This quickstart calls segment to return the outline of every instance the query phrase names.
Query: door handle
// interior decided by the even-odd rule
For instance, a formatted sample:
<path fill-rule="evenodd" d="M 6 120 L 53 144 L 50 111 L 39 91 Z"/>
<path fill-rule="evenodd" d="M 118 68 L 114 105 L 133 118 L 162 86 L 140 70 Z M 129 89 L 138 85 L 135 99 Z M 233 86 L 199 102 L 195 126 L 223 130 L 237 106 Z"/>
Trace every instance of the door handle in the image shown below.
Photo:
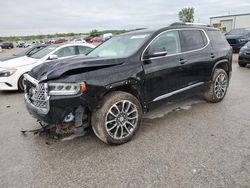
<path fill-rule="evenodd" d="M 210 56 L 213 60 L 216 56 L 214 55 L 216 54 L 211 53 Z"/>
<path fill-rule="evenodd" d="M 181 59 L 180 58 L 179 63 L 183 65 L 184 64 L 187 62 L 187 59 Z"/>

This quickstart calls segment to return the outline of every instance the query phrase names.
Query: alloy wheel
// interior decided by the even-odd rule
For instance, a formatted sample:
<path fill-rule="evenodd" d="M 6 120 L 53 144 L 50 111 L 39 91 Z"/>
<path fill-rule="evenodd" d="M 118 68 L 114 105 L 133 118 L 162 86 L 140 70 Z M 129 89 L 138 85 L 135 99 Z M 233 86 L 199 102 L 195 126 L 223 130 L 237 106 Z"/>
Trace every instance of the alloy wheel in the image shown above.
<path fill-rule="evenodd" d="M 105 119 L 105 123 L 106 129 L 109 135 L 114 139 L 119 139 L 117 140 L 123 139 L 133 134 L 138 122 L 138 110 L 135 104 L 127 100 L 122 100 L 112 105 L 107 114 Z"/>
<path fill-rule="evenodd" d="M 215 85 L 214 88 L 215 94 L 218 99 L 222 99 L 225 95 L 227 89 L 228 83 L 227 76 L 224 74 L 219 74 L 216 79 L 215 81 Z"/>

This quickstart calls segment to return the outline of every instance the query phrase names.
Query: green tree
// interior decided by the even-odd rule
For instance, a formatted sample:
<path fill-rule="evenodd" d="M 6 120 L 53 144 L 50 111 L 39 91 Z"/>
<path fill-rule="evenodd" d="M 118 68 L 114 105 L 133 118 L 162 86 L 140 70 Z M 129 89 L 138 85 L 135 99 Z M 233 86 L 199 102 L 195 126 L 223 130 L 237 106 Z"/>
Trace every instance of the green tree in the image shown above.
<path fill-rule="evenodd" d="M 98 30 L 94 29 L 91 31 L 90 30 L 90 35 L 93 35 L 94 36 L 99 34 Z"/>
<path fill-rule="evenodd" d="M 189 7 L 187 8 L 183 8 L 183 9 L 179 11 L 179 20 L 183 22 L 191 22 L 191 24 L 194 20 L 194 9 L 193 7 Z"/>

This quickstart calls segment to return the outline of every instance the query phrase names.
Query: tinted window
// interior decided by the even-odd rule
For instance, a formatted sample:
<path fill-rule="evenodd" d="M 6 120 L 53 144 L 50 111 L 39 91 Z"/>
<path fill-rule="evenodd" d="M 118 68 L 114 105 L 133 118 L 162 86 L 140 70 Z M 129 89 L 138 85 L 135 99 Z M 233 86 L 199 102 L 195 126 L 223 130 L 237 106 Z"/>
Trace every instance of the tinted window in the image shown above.
<path fill-rule="evenodd" d="M 64 57 L 76 55 L 75 50 L 75 46 L 67 46 L 69 47 L 65 47 L 61 49 L 54 53 L 56 55 L 60 58 L 60 57 Z"/>
<path fill-rule="evenodd" d="M 227 35 L 237 35 L 241 36 L 248 35 L 250 34 L 250 28 L 240 28 L 238 29 L 234 29 L 227 33 Z"/>
<path fill-rule="evenodd" d="M 204 47 L 207 43 L 207 41 L 205 36 L 203 32 L 199 30 L 181 30 L 182 42 L 182 52 L 190 51 L 199 49 Z"/>
<path fill-rule="evenodd" d="M 51 45 L 49 46 L 44 48 L 31 56 L 33 58 L 39 59 L 42 58 L 47 55 L 58 47 L 57 45 Z"/>
<path fill-rule="evenodd" d="M 31 50 L 27 55 L 30 56 L 34 54 L 44 48 L 43 46 L 39 46 L 41 47 L 37 47 Z"/>
<path fill-rule="evenodd" d="M 213 43 L 211 44 L 215 46 L 218 45 L 216 46 L 221 45 L 228 45 L 228 43 L 224 35 L 219 31 L 215 30 L 210 30 L 212 31 L 207 31 L 208 37 L 209 35 L 210 41 Z"/>
<path fill-rule="evenodd" d="M 86 56 L 93 57 L 107 57 L 118 58 L 127 57 L 135 53 L 144 43 L 148 38 L 150 35 L 150 33 L 141 34 L 131 33 L 132 34 L 127 34 L 114 37 L 108 40 L 97 47 Z"/>
<path fill-rule="evenodd" d="M 30 47 L 29 47 L 25 49 L 20 51 L 21 52 L 19 52 L 13 55 L 20 56 L 24 56 L 30 51 Z"/>
<path fill-rule="evenodd" d="M 181 51 L 180 40 L 178 31 L 170 31 L 162 34 L 157 38 L 153 41 L 149 47 L 149 52 L 152 53 L 166 51 L 168 55 L 180 53 Z"/>
<path fill-rule="evenodd" d="M 81 54 L 86 54 L 92 50 L 92 48 L 84 46 L 78 46 L 79 52 Z"/>

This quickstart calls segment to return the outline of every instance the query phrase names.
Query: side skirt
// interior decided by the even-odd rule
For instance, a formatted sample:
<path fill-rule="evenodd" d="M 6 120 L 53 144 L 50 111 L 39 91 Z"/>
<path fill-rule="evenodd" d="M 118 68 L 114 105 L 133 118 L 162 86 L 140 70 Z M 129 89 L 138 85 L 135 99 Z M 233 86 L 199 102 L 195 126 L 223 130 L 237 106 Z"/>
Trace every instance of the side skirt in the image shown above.
<path fill-rule="evenodd" d="M 194 84 L 178 90 L 172 92 L 159 96 L 152 101 L 154 102 L 170 97 L 174 95 L 188 90 L 202 85 L 204 84 L 204 82 L 201 82 Z"/>

